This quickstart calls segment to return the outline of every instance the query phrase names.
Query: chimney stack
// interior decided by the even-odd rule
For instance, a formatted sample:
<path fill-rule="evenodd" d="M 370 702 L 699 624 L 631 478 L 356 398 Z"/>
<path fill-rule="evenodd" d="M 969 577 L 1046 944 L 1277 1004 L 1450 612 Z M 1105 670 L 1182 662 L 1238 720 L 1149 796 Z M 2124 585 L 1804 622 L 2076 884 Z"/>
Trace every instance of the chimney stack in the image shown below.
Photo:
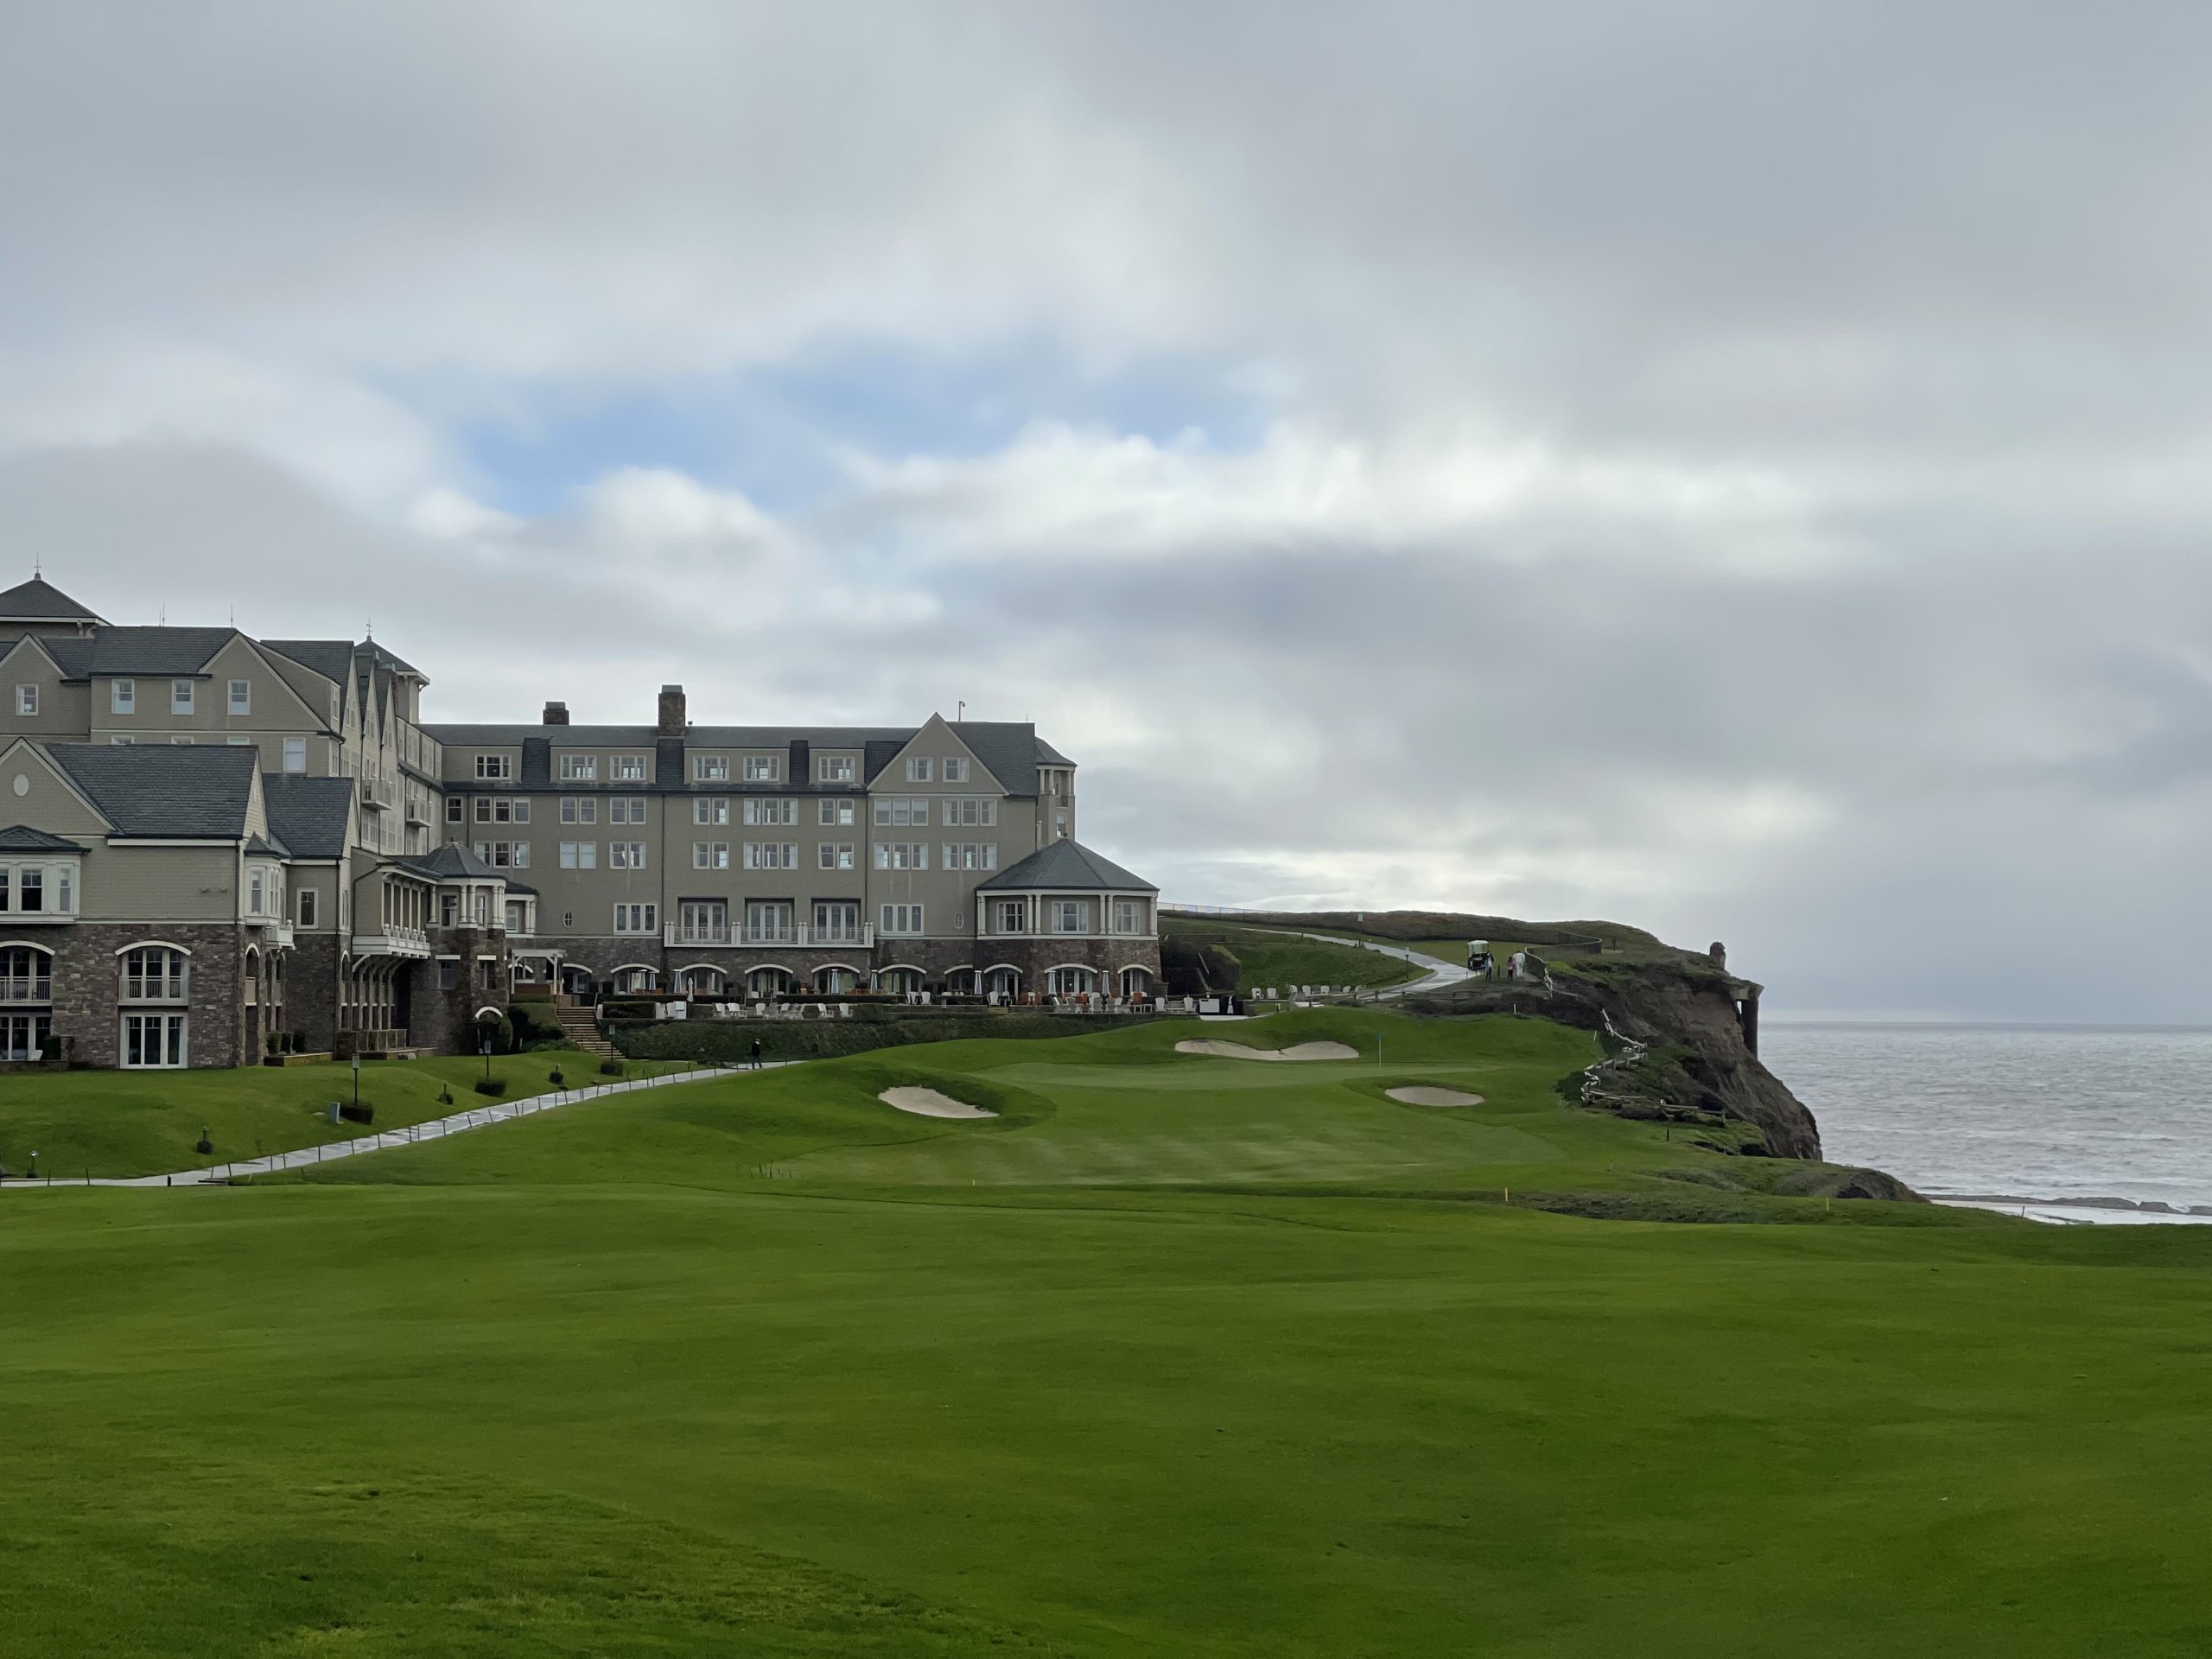
<path fill-rule="evenodd" d="M 569 724 L 569 715 L 565 702 L 550 701 L 544 704 L 542 717 L 542 724 L 547 726 L 566 726 Z"/>
<path fill-rule="evenodd" d="M 662 737 L 680 737 L 685 735 L 688 726 L 686 697 L 683 687 L 677 683 L 662 686 L 659 695 L 657 734 Z"/>

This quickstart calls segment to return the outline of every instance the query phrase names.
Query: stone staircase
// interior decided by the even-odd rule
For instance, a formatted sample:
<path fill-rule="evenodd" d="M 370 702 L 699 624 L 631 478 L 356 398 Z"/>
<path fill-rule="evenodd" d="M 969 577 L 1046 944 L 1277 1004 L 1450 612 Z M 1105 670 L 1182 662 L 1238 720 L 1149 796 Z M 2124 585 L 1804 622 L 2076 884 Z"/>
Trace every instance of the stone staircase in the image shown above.
<path fill-rule="evenodd" d="M 603 1060 L 618 1058 L 617 1050 L 600 1034 L 591 1008 L 569 1006 L 564 1003 L 556 1007 L 555 1014 L 569 1045 L 574 1048 Z"/>

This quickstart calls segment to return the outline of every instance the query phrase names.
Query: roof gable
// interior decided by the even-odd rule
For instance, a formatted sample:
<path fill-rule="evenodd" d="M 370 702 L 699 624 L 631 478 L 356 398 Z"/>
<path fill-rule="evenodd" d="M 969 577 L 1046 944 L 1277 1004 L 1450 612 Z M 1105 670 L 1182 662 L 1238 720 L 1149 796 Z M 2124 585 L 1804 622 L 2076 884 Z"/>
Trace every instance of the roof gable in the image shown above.
<path fill-rule="evenodd" d="M 54 744 L 47 752 L 113 825 L 115 836 L 125 838 L 241 839 L 248 833 L 258 760 L 257 751 L 247 746 Z"/>
<path fill-rule="evenodd" d="M 0 621 L 73 622 L 104 625 L 104 620 L 40 577 L 36 575 L 0 593 Z"/>
<path fill-rule="evenodd" d="M 24 824 L 15 824 L 0 829 L 0 853 L 63 853 L 79 854 L 86 850 L 82 844 Z"/>
<path fill-rule="evenodd" d="M 0 749 L 0 797 L 11 814 L 20 814 L 49 830 L 103 835 L 113 830 L 113 823 L 43 745 L 20 737 Z"/>
<path fill-rule="evenodd" d="M 101 677 L 145 676 L 196 676 L 205 672 L 207 664 L 238 632 L 232 627 L 105 627 L 93 637 L 90 673 Z"/>
<path fill-rule="evenodd" d="M 289 848 L 296 857 L 320 860 L 342 858 L 351 842 L 356 795 L 354 779 L 340 777 L 312 777 L 303 774 L 264 773 L 261 780 L 267 822 L 271 835 Z"/>

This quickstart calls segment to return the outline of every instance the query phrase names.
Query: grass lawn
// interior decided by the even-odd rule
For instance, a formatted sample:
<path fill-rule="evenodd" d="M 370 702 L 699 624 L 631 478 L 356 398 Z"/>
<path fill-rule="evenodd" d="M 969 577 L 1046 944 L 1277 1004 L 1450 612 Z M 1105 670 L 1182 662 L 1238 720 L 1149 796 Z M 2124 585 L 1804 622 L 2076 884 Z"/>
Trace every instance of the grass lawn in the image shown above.
<path fill-rule="evenodd" d="M 1405 962 L 1350 945 L 1339 945 L 1259 929 L 1243 928 L 1207 918 L 1161 918 L 1163 938 L 1182 936 L 1223 944 L 1238 957 L 1243 968 L 1240 988 L 1246 991 L 1298 984 L 1353 985 L 1363 988 L 1381 988 L 1420 977 L 1420 970 Z"/>
<path fill-rule="evenodd" d="M 471 1086 L 486 1073 L 481 1058 L 448 1058 L 362 1062 L 359 1098 L 375 1109 L 371 1128 L 327 1122 L 328 1103 L 353 1098 L 352 1067 L 337 1064 L 225 1070 L 23 1072 L 0 1078 L 0 1167 L 21 1175 L 36 1152 L 38 1171 L 55 1178 L 132 1175 L 205 1166 L 413 1124 L 486 1103 Z M 571 1089 L 602 1081 L 596 1058 L 563 1049 L 492 1058 L 491 1074 L 508 1080 L 507 1099 L 518 1099 L 554 1089 L 548 1074 L 558 1068 Z M 681 1065 L 632 1061 L 628 1074 L 641 1077 Z M 211 1158 L 194 1152 L 204 1127 L 215 1149 Z M 448 1088 L 454 1103 L 442 1104 L 437 1096 Z"/>
<path fill-rule="evenodd" d="M 1533 1020 L 1428 1021 L 1333 1009 L 1233 1026 L 1179 1022 L 1056 1040 L 950 1044 L 644 1093 L 246 1188 L 0 1194 L 10 1340 L 0 1345 L 0 1567 L 9 1591 L 0 1654 L 346 1655 L 1692 1655 L 2198 1656 L 2212 1640 L 2208 1516 L 2186 1478 L 2212 1451 L 2199 1365 L 2212 1306 L 2212 1238 L 2201 1229 L 2056 1230 L 1917 1207 L 1769 1198 L 1827 1225 L 1692 1226 L 1597 1222 L 1476 1200 L 1499 1183 L 1706 1190 L 1656 1172 L 1743 1166 L 1563 1105 L 1551 1084 L 1589 1056 L 1587 1038 Z M 1327 1037 L 1357 1047 L 1361 1062 L 1265 1065 L 1176 1054 L 1198 1031 L 1267 1047 Z M 1003 1114 L 976 1122 L 907 1117 L 874 1100 L 890 1083 L 925 1083 Z M 1484 1094 L 1478 1109 L 1400 1107 L 1380 1090 L 1417 1077 Z"/>

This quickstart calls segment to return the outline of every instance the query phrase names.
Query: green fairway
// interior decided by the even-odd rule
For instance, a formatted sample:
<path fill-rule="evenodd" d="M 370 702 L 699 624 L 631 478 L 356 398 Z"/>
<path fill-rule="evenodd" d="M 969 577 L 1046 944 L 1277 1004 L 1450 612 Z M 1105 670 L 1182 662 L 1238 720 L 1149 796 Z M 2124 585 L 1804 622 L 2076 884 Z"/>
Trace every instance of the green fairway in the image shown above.
<path fill-rule="evenodd" d="M 1348 985 L 1363 988 L 1382 988 L 1419 977 L 1421 970 L 1403 961 L 1354 946 L 1297 937 L 1296 933 L 1241 927 L 1207 918 L 1162 918 L 1163 938 L 1185 937 L 1201 944 L 1221 943 L 1236 956 L 1243 969 L 1239 988 L 1245 991 L 1303 984 Z"/>
<path fill-rule="evenodd" d="M 372 1126 L 328 1121 L 329 1104 L 354 1098 L 353 1068 L 336 1063 L 228 1070 L 30 1071 L 0 1078 L 0 1166 L 14 1176 L 27 1172 L 35 1152 L 38 1170 L 56 1178 L 125 1176 L 207 1166 L 413 1124 L 487 1103 L 471 1086 L 486 1073 L 482 1058 L 447 1057 L 362 1062 L 359 1095 L 375 1111 Z M 518 1099 L 560 1087 L 579 1088 L 605 1081 L 593 1056 L 564 1050 L 492 1057 L 489 1073 L 508 1082 L 505 1099 Z M 630 1062 L 627 1074 L 635 1077 L 683 1067 L 673 1063 Z M 194 1151 L 204 1128 L 215 1149 L 211 1156 Z M 563 1073 L 564 1085 L 550 1081 L 556 1069 Z"/>
<path fill-rule="evenodd" d="M 953 1043 L 643 1092 L 245 1188 L 0 1193 L 1 1351 L 0 1654 L 288 1655 L 1681 1655 L 2196 1656 L 2212 1637 L 2204 1516 L 2187 1478 L 2212 1441 L 2196 1368 L 2212 1305 L 2212 1236 L 2198 1229 L 2049 1230 L 1957 1211 L 1777 1196 L 1796 1166 L 1700 1153 L 1661 1129 L 1570 1109 L 1553 1085 L 1595 1052 L 1587 1036 L 1529 1020 L 1433 1021 L 1347 1009 L 1230 1025 L 1178 1021 L 1051 1041 Z M 1648 1196 L 1673 1189 L 1811 1224 L 1689 1226 L 1594 1221 L 1517 1207 L 1523 1191 Z M 1198 1035 L 1264 1047 L 1335 1039 L 1358 1060 L 1268 1064 L 1178 1054 Z M 1001 1115 L 972 1122 L 910 1116 L 875 1098 L 893 1084 L 928 1085 Z M 1419 1080 L 1483 1094 L 1479 1108 L 1410 1108 L 1384 1090 Z"/>

